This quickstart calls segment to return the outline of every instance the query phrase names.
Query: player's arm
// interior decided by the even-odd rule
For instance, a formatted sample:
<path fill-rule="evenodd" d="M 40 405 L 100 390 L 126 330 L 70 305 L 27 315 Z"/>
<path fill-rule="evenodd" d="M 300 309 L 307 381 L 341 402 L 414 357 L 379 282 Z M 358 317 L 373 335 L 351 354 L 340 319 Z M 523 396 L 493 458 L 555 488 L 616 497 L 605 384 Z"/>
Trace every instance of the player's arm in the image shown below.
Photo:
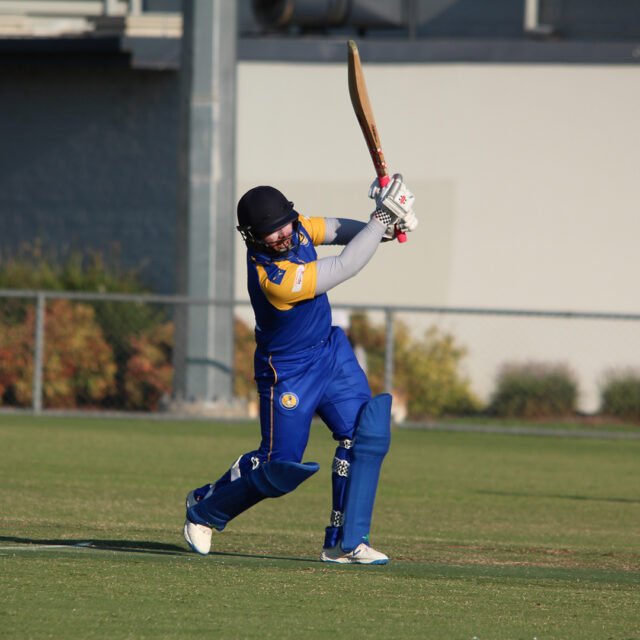
<path fill-rule="evenodd" d="M 377 179 L 369 190 L 369 197 L 376 201 L 377 208 L 388 212 L 392 217 L 392 221 L 387 228 L 383 236 L 382 241 L 394 239 L 398 231 L 405 233 L 415 230 L 418 224 L 413 208 L 415 198 L 412 192 L 405 185 L 400 174 L 395 174 L 385 189 L 381 189 Z M 316 218 L 312 221 L 323 221 L 323 228 L 317 228 L 313 244 L 346 245 L 361 231 L 366 224 L 360 221 L 344 218 L 326 218 L 320 219 Z"/>
<path fill-rule="evenodd" d="M 379 213 L 375 212 L 368 224 L 360 224 L 361 228 L 338 256 L 327 257 L 305 264 L 282 262 L 267 267 L 261 265 L 257 266 L 261 288 L 272 305 L 281 310 L 287 310 L 297 303 L 324 293 L 335 286 L 357 274 L 373 255 L 378 247 L 387 227 L 387 222 L 379 220 Z"/>
<path fill-rule="evenodd" d="M 323 258 L 304 265 L 291 263 L 286 266 L 282 262 L 282 272 L 271 278 L 263 267 L 258 267 L 262 289 L 272 304 L 280 309 L 286 309 L 303 300 L 322 294 L 355 275 L 367 264 L 384 238 L 390 239 L 395 235 L 397 226 L 406 232 L 415 229 L 417 221 L 411 207 L 413 196 L 403 184 L 401 174 L 395 174 L 390 183 L 391 187 L 375 196 L 377 208 L 368 223 L 342 218 L 324 218 L 300 216 L 300 220 L 314 245 L 323 244 L 344 244 L 345 248 L 339 255 Z M 411 195 L 409 200 L 405 194 Z"/>
<path fill-rule="evenodd" d="M 377 207 L 368 224 L 346 219 L 325 219 L 324 243 L 338 244 L 345 240 L 348 242 L 340 255 L 317 260 L 316 286 L 315 290 L 316 296 L 323 293 L 357 274 L 372 257 L 383 238 L 392 240 L 398 229 L 405 232 L 414 230 L 418 223 L 412 208 L 414 197 L 403 182 L 401 174 L 395 174 L 390 182 L 389 187 L 382 192 L 369 195 L 376 200 Z"/>
<path fill-rule="evenodd" d="M 325 218 L 325 235 L 322 244 L 333 245 L 347 245 L 367 224 L 361 221 L 343 218 Z"/>
<path fill-rule="evenodd" d="M 367 264 L 377 249 L 388 225 L 375 214 L 367 224 L 361 224 L 361 228 L 346 245 L 342 252 L 336 256 L 321 258 L 316 261 L 316 279 L 315 294 L 319 295 L 326 292 L 337 285 L 354 276 Z"/>
<path fill-rule="evenodd" d="M 366 226 L 365 222 L 346 218 L 322 217 L 308 217 L 300 216 L 300 223 L 304 226 L 310 237 L 314 246 L 321 245 L 345 245 L 349 242 Z"/>

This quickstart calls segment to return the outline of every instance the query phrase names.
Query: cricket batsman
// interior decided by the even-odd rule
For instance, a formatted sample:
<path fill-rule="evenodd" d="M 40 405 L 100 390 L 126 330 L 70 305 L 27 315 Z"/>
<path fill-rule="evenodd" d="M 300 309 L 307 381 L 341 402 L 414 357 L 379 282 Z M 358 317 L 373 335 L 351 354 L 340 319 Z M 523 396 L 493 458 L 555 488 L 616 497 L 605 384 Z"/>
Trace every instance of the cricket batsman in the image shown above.
<path fill-rule="evenodd" d="M 221 532 L 229 521 L 266 497 L 278 497 L 290 492 L 319 469 L 317 462 L 301 462 L 308 442 L 312 418 L 316 412 L 330 430 L 337 446 L 332 466 L 332 509 L 320 560 L 333 563 L 386 564 L 389 557 L 370 546 L 369 533 L 380 469 L 389 448 L 391 397 L 388 393 L 372 397 L 368 381 L 342 328 L 331 325 L 331 311 L 327 291 L 357 274 L 369 261 L 382 242 L 417 228 L 417 220 L 413 211 L 414 197 L 397 173 L 383 189 L 375 180 L 368 194 L 377 204 L 367 223 L 345 218 L 304 217 L 295 210 L 292 202 L 272 186 L 257 186 L 243 195 L 237 206 L 238 229 L 247 247 L 248 290 L 256 321 L 255 378 L 259 394 L 261 438 L 259 449 L 241 455 L 219 479 L 188 493 L 184 539 L 195 552 L 205 555 L 210 552 L 213 529 Z M 339 255 L 318 259 L 314 246 L 322 244 L 345 246 Z"/>

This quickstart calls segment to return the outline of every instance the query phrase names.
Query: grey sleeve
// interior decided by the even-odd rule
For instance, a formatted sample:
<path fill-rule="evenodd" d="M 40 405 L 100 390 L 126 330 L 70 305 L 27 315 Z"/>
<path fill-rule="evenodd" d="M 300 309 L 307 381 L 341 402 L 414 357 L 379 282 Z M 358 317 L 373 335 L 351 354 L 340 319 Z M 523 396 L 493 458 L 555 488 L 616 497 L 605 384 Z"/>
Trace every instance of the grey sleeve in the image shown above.
<path fill-rule="evenodd" d="M 322 244 L 345 245 L 350 241 L 366 226 L 365 222 L 351 219 L 339 218 L 325 218 L 325 238 Z"/>
<path fill-rule="evenodd" d="M 386 229 L 384 225 L 373 218 L 366 224 L 362 225 L 360 231 L 355 234 L 339 255 L 317 259 L 317 270 L 316 295 L 324 293 L 332 288 L 357 274 L 371 258 L 380 244 L 383 235 Z"/>

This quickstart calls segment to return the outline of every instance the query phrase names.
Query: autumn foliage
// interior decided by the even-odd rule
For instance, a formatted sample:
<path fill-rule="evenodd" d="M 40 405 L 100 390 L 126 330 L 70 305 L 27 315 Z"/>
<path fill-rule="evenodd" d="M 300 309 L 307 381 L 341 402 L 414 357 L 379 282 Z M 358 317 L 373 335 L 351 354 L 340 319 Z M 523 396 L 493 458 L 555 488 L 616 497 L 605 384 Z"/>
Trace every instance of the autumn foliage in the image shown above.
<path fill-rule="evenodd" d="M 95 405 L 108 396 L 114 389 L 116 367 L 113 358 L 113 352 L 95 318 L 95 313 L 91 306 L 62 299 L 48 301 L 46 306 L 45 323 L 44 362 L 42 383 L 43 405 L 49 408 L 68 408 Z M 29 406 L 33 399 L 33 394 L 35 307 L 31 306 L 27 310 L 23 320 L 16 324 L 2 327 L 0 331 L 0 394 L 3 402 L 20 406 Z"/>

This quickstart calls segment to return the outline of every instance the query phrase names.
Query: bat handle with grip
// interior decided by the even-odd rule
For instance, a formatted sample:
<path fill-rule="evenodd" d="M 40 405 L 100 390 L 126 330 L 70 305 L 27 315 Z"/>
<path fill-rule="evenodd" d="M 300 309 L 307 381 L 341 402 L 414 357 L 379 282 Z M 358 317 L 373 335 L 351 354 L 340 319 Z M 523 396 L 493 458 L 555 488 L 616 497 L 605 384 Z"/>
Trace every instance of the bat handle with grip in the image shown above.
<path fill-rule="evenodd" d="M 389 175 L 385 173 L 384 175 L 379 175 L 378 178 L 379 185 L 381 189 L 385 187 L 390 181 Z M 402 233 L 396 225 L 396 237 L 399 243 L 404 243 L 408 240 L 406 234 Z"/>

